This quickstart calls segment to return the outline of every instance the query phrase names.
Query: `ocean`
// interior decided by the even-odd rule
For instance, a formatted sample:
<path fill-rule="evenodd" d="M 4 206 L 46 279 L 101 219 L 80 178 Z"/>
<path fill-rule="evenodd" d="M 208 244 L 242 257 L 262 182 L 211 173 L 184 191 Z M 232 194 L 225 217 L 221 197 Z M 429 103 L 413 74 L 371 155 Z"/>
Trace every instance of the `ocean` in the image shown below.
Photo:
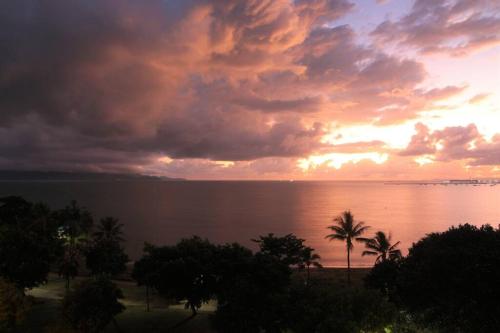
<path fill-rule="evenodd" d="M 255 250 L 255 245 L 250 239 L 269 233 L 280 235 L 293 233 L 302 238 L 321 255 L 323 265 L 341 267 L 346 265 L 345 243 L 326 241 L 327 229 L 333 217 L 345 210 L 351 210 L 357 220 L 364 222 L 372 228 L 363 236 L 368 237 L 379 230 L 392 234 L 393 241 L 401 241 L 401 249 L 405 255 L 409 247 L 427 233 L 447 230 L 450 226 L 466 223 L 477 225 L 488 223 L 496 227 L 500 224 L 500 186 L 389 184 L 381 182 L 300 181 L 292 182 L 268 181 L 136 181 L 62 181 L 0 182 L 0 196 L 11 195 L 20 195 L 31 201 L 43 201 L 55 209 L 61 208 L 73 199 L 90 210 L 96 219 L 108 216 L 118 217 L 124 225 L 127 252 L 133 260 L 141 256 L 144 241 L 156 244 L 172 244 L 181 238 L 196 235 L 206 238 L 215 243 L 238 242 Z M 351 258 L 353 266 L 362 267 L 373 265 L 374 257 L 361 257 L 363 244 L 356 244 Z"/>

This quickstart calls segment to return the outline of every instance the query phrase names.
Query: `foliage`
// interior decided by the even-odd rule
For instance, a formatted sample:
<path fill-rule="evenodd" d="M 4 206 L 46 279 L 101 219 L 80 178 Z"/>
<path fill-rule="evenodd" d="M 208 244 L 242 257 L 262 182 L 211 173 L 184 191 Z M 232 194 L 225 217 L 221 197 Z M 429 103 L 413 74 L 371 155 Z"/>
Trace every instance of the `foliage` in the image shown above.
<path fill-rule="evenodd" d="M 50 265 L 61 251 L 61 247 L 55 232 L 56 228 L 49 208 L 41 204 L 33 204 L 20 197 L 11 196 L 0 199 L 0 275 L 7 280 L 15 283 L 19 289 L 32 288 L 39 285 L 45 281 L 49 271 Z"/>
<path fill-rule="evenodd" d="M 253 256 L 240 246 L 232 245 L 223 248 L 220 255 L 224 258 L 219 262 L 223 267 L 221 271 L 221 282 L 217 294 L 218 306 L 212 322 L 219 332 L 259 332 L 263 330 L 267 332 L 278 332 L 286 328 L 285 315 L 287 310 L 288 292 L 291 270 L 284 262 L 271 255 L 259 253 Z"/>
<path fill-rule="evenodd" d="M 86 247 L 84 252 L 86 259 L 86 265 L 87 267 L 93 275 L 104 275 L 115 276 L 122 273 L 126 270 L 126 264 L 129 260 L 122 246 L 118 242 L 111 239 L 103 238 L 92 242 Z"/>
<path fill-rule="evenodd" d="M 362 252 L 362 256 L 369 255 L 376 256 L 376 263 L 383 261 L 392 260 L 397 260 L 401 258 L 401 251 L 397 248 L 400 243 L 399 241 L 393 244 L 391 242 L 391 235 L 387 236 L 384 232 L 378 231 L 373 238 L 365 240 L 365 244 L 366 250 Z"/>
<path fill-rule="evenodd" d="M 160 259 L 158 256 L 158 247 L 145 242 L 144 249 L 145 256 L 144 254 L 139 260 L 135 261 L 131 276 L 136 281 L 139 286 L 145 286 L 152 287 L 157 278 L 158 268 L 156 262 Z"/>
<path fill-rule="evenodd" d="M 87 280 L 80 283 L 73 289 L 67 293 L 63 300 L 63 316 L 75 330 L 83 332 L 98 332 L 104 329 L 113 320 L 115 316 L 122 312 L 125 308 L 118 300 L 123 298 L 121 290 L 113 283 L 108 279 L 100 277 L 96 279 Z"/>
<path fill-rule="evenodd" d="M 23 292 L 14 284 L 3 279 L 0 279 L 0 331 L 7 332 L 11 330 L 15 330 L 16 326 L 23 320 L 27 312 L 31 306 L 31 301 L 29 297 L 25 296 Z"/>
<path fill-rule="evenodd" d="M 80 260 L 84 246 L 87 241 L 87 236 L 91 229 L 93 224 L 93 219 L 91 214 L 86 208 L 78 206 L 77 202 L 73 200 L 68 206 L 54 213 L 54 215 L 58 223 L 58 236 L 64 243 L 64 254 L 60 257 L 59 264 L 59 274 L 65 278 L 67 288 L 69 288 L 70 279 L 73 279 L 78 273 Z"/>
<path fill-rule="evenodd" d="M 365 276 L 364 281 L 365 286 L 370 289 L 375 289 L 381 291 L 384 295 L 388 296 L 392 299 L 394 299 L 394 294 L 396 287 L 397 279 L 400 266 L 400 260 L 384 260 L 376 263 L 372 268 L 369 273 Z"/>
<path fill-rule="evenodd" d="M 298 265 L 303 263 L 303 252 L 305 247 L 304 242 L 306 240 L 298 238 L 292 234 L 288 234 L 282 237 L 276 237 L 272 232 L 266 236 L 260 236 L 259 239 L 253 239 L 254 242 L 258 243 L 261 254 L 272 256 L 287 265 Z"/>
<path fill-rule="evenodd" d="M 306 283 L 309 283 L 310 271 L 311 266 L 318 268 L 322 267 L 319 261 L 321 257 L 316 253 L 314 253 L 314 249 L 304 245 L 305 240 L 298 238 L 292 234 L 288 234 L 282 237 L 277 237 L 271 233 L 266 236 L 260 236 L 259 239 L 253 241 L 259 244 L 260 252 L 263 255 L 271 256 L 288 266 L 295 266 L 301 270 L 306 270 Z"/>
<path fill-rule="evenodd" d="M 45 282 L 50 269 L 50 265 L 52 257 L 51 249 L 34 233 L 28 230 L 24 231 L 19 228 L 9 228 L 4 226 L 0 226 L 0 276 L 11 282 L 15 283 L 18 288 L 22 290 L 26 288 L 33 288 Z"/>
<path fill-rule="evenodd" d="M 500 231 L 486 225 L 479 228 L 467 224 L 450 228 L 447 232 L 429 234 L 411 247 L 408 255 L 402 262 L 397 281 L 397 293 L 403 304 L 411 311 L 423 317 L 424 321 L 432 324 L 444 331 L 455 332 L 490 332 L 497 331 L 500 327 L 500 308 L 497 303 L 500 297 Z"/>
<path fill-rule="evenodd" d="M 137 262 L 134 275 L 140 279 L 140 281 L 148 283 L 157 290 L 159 294 L 165 298 L 180 301 L 186 299 L 186 308 L 190 308 L 194 315 L 204 302 L 208 302 L 214 294 L 216 281 L 213 266 L 216 247 L 209 242 L 196 236 L 188 239 L 183 239 L 174 246 L 168 246 L 158 247 L 150 245 L 145 247 L 146 254 L 142 259 Z"/>
<path fill-rule="evenodd" d="M 314 253 L 314 249 L 310 247 L 305 247 L 302 252 L 302 263 L 299 264 L 299 269 L 304 270 L 305 268 L 306 272 L 306 279 L 305 281 L 306 285 L 309 284 L 310 278 L 310 270 L 311 266 L 315 267 L 316 268 L 321 268 L 323 267 L 320 262 L 319 260 L 321 259 L 320 255 L 316 253 Z"/>
<path fill-rule="evenodd" d="M 359 242 L 366 242 L 368 239 L 360 237 L 369 227 L 364 225 L 364 222 L 359 222 L 355 221 L 353 214 L 349 211 L 344 211 L 342 214 L 334 218 L 333 221 L 335 224 L 328 227 L 333 233 L 326 236 L 326 238 L 331 241 L 334 240 L 346 241 L 347 261 L 348 267 L 347 271 L 348 277 L 348 282 L 350 285 L 350 254 L 354 246 L 353 241 L 355 240 Z"/>
<path fill-rule="evenodd" d="M 93 225 L 93 219 L 91 213 L 86 208 L 78 206 L 77 202 L 73 200 L 69 205 L 54 213 L 59 223 L 59 234 L 61 238 L 65 240 L 68 245 L 73 245 L 86 236 L 90 231 Z"/>
<path fill-rule="evenodd" d="M 338 288 L 338 286 L 319 286 L 308 287 L 295 287 L 291 292 L 287 319 L 291 330 L 297 333 L 307 333 L 312 332 L 316 333 L 329 332 L 343 333 L 364 332 L 385 332 L 397 315 L 396 308 L 388 302 L 376 291 L 351 288 Z"/>
<path fill-rule="evenodd" d="M 124 224 L 120 224 L 118 219 L 111 217 L 106 217 L 101 219 L 96 232 L 94 232 L 93 236 L 95 240 L 103 240 L 114 241 L 119 243 L 124 242 L 123 233 L 122 229 Z"/>
<path fill-rule="evenodd" d="M 87 267 L 93 275 L 105 275 L 114 276 L 124 272 L 126 269 L 126 264 L 129 260 L 129 259 L 120 243 L 124 241 L 122 237 L 122 224 L 119 224 L 117 219 L 110 217 L 108 217 L 101 220 L 98 226 L 98 231 L 93 234 L 93 240 L 87 244 L 84 250 Z"/>

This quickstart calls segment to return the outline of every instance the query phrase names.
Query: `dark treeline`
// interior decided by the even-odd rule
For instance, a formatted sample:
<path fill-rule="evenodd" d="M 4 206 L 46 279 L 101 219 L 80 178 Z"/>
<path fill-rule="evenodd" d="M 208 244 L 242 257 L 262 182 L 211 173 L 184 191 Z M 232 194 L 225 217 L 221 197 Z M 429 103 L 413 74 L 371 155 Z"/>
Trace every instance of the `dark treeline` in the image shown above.
<path fill-rule="evenodd" d="M 61 325 L 65 332 L 98 332 L 110 325 L 121 330 L 114 317 L 125 310 L 122 291 L 112 280 L 118 276 L 128 275 L 144 288 L 146 295 L 145 311 L 150 311 L 149 298 L 152 294 L 173 302 L 183 302 L 192 314 L 173 327 L 166 327 L 163 331 L 173 331 L 195 317 L 203 304 L 216 299 L 216 309 L 211 318 L 212 327 L 220 332 L 492 332 L 500 330 L 500 285 L 500 230 L 487 225 L 480 227 L 461 225 L 444 232 L 429 234 L 411 247 L 407 256 L 402 256 L 397 242 L 392 242 L 391 236 L 379 231 L 374 232 L 373 237 L 366 237 L 372 228 L 356 220 L 349 210 L 334 218 L 326 238 L 344 242 L 346 246 L 347 269 L 346 279 L 335 280 L 319 278 L 322 268 L 319 255 L 300 238 L 292 234 L 281 236 L 269 234 L 253 240 L 258 246 L 258 251 L 254 252 L 237 243 L 215 244 L 196 236 L 184 239 L 173 245 L 159 246 L 145 243 L 144 256 L 134 263 L 132 272 L 127 272 L 126 265 L 129 260 L 124 250 L 122 226 L 117 219 L 108 216 L 97 221 L 88 210 L 74 202 L 62 209 L 54 211 L 44 204 L 29 202 L 19 197 L 0 198 L 0 331 L 16 331 L 33 301 L 24 291 L 46 284 L 50 272 L 58 273 L 66 282 L 66 292 L 61 305 Z M 363 255 L 373 255 L 375 264 L 363 281 L 354 281 L 351 275 L 351 253 L 356 241 L 365 247 Z M 84 274 L 87 278 L 71 284 L 75 277 Z"/>

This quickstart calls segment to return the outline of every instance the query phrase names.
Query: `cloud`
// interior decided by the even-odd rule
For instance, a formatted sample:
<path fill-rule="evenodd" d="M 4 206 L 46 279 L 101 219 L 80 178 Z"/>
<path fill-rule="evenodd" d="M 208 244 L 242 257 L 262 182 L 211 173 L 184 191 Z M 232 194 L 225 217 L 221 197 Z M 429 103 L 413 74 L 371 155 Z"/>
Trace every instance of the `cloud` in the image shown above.
<path fill-rule="evenodd" d="M 461 56 L 480 49 L 492 47 L 500 44 L 500 3 L 495 0 L 455 0 L 447 1 L 425 0 L 417 0 L 408 14 L 396 21 L 385 20 L 371 34 L 382 42 L 394 42 L 417 48 L 421 53 L 445 53 L 455 56 Z"/>
<path fill-rule="evenodd" d="M 480 93 L 482 94 L 477 94 L 473 96 L 473 97 L 469 99 L 469 103 L 472 104 L 478 104 L 482 102 L 487 99 L 490 95 L 491 94 L 485 93 Z"/>
<path fill-rule="evenodd" d="M 183 0 L 164 1 L 102 0 L 60 0 L 48 1 L 21 0 L 0 3 L 0 157 L 0 168 L 86 169 L 103 171 L 156 170 L 160 157 L 184 160 L 169 165 L 166 172 L 197 164 L 220 171 L 221 166 L 213 161 L 235 161 L 238 170 L 249 174 L 278 167 L 295 169 L 296 159 L 314 154 L 342 151 L 360 152 L 385 149 L 381 142 L 332 145 L 322 141 L 331 123 L 393 124 L 411 119 L 440 100 L 462 92 L 463 88 L 452 86 L 422 91 L 421 86 L 427 75 L 423 64 L 415 60 L 386 54 L 380 48 L 359 43 L 355 32 L 349 25 L 338 25 L 336 21 L 351 11 L 354 5 L 346 0 Z"/>
<path fill-rule="evenodd" d="M 461 126 L 447 127 L 441 130 L 430 131 L 428 127 L 421 123 L 415 125 L 416 133 L 407 147 L 398 154 L 404 156 L 413 156 L 430 155 L 436 161 L 445 162 L 459 160 L 467 160 L 468 164 L 475 166 L 500 165 L 500 134 L 495 135 L 489 142 L 482 136 L 474 124 L 470 124 L 466 126 Z"/>

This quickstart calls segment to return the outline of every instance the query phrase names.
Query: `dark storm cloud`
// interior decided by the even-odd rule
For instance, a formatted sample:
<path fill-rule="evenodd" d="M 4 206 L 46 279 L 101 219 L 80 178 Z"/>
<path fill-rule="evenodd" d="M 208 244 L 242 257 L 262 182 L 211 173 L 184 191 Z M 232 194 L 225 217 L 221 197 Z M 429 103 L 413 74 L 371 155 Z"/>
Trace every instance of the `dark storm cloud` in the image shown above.
<path fill-rule="evenodd" d="M 326 149 L 321 140 L 330 121 L 352 122 L 397 121 L 415 116 L 421 106 L 422 92 L 416 88 L 426 76 L 422 63 L 387 55 L 378 50 L 356 44 L 355 32 L 347 26 L 334 27 L 334 21 L 353 9 L 353 4 L 345 0 L 204 0 L 200 1 L 66 0 L 39 1 L 20 0 L 0 2 L 0 167 L 15 167 L 116 170 L 129 168 L 136 169 L 166 155 L 175 158 L 205 158 L 213 160 L 248 160 L 269 157 L 300 157 Z"/>

